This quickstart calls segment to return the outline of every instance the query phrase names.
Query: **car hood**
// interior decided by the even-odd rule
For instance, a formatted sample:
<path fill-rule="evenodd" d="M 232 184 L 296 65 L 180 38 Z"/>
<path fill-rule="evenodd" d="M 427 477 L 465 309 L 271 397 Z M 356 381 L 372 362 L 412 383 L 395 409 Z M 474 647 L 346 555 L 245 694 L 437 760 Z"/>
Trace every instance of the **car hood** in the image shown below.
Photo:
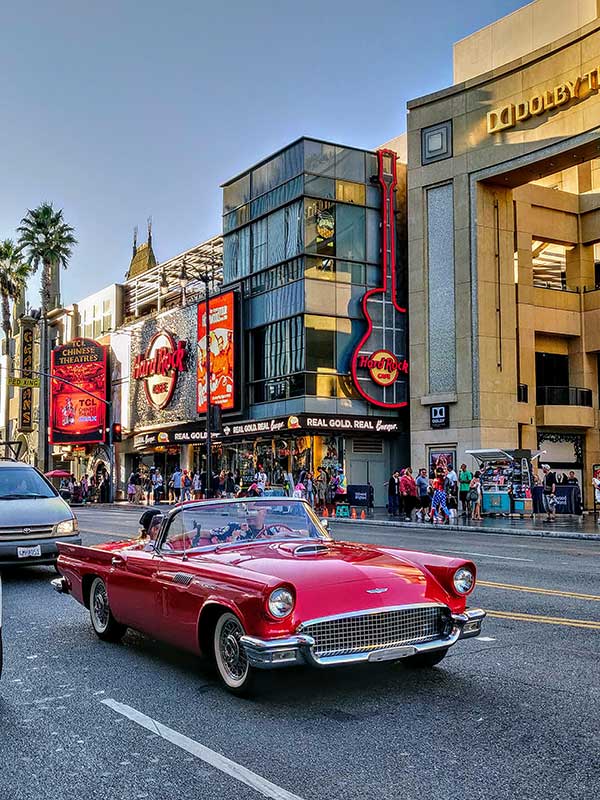
<path fill-rule="evenodd" d="M 300 598 L 303 589 L 329 590 L 318 592 L 322 602 L 327 595 L 332 599 L 336 595 L 336 607 L 347 588 L 353 596 L 357 591 L 365 600 L 364 607 L 388 606 L 400 603 L 447 602 L 447 594 L 430 572 L 398 553 L 390 553 L 373 546 L 343 542 L 306 540 L 301 542 L 257 543 L 231 550 L 212 553 L 209 558 L 294 585 Z"/>
<path fill-rule="evenodd" d="M 52 525 L 61 521 L 73 518 L 73 514 L 69 506 L 59 496 L 49 498 L 39 498 L 4 500 L 0 500 L 0 528 L 39 525 Z"/>

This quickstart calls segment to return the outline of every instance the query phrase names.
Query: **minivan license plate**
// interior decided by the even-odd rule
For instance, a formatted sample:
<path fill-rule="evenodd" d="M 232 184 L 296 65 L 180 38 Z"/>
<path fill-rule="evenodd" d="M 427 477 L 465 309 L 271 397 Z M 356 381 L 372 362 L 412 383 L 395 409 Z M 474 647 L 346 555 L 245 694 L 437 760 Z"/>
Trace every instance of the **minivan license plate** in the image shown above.
<path fill-rule="evenodd" d="M 415 654 L 416 650 L 414 646 L 403 646 L 372 652 L 369 656 L 369 661 L 376 662 L 405 658 Z"/>
<path fill-rule="evenodd" d="M 17 554 L 18 558 L 38 557 L 42 555 L 41 550 L 41 545 L 35 545 L 37 546 L 21 547 L 17 547 Z"/>

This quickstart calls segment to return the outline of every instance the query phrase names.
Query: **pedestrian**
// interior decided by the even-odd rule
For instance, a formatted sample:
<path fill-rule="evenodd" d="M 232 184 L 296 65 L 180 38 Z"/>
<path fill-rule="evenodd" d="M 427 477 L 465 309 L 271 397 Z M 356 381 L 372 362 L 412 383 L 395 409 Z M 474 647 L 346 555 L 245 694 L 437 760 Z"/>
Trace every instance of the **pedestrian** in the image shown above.
<path fill-rule="evenodd" d="M 226 474 L 224 470 L 221 470 L 218 477 L 218 496 L 223 498 L 226 494 Z"/>
<path fill-rule="evenodd" d="M 137 469 L 133 471 L 132 482 L 135 488 L 134 497 L 134 504 L 138 505 L 142 505 L 142 478 L 140 473 Z"/>
<path fill-rule="evenodd" d="M 182 475 L 182 483 L 181 487 L 182 491 L 182 501 L 185 502 L 191 500 L 192 482 L 191 476 L 185 468 Z"/>
<path fill-rule="evenodd" d="M 179 502 L 181 497 L 182 479 L 182 473 L 179 465 L 177 465 L 171 477 L 173 493 L 174 501 L 175 503 Z"/>
<path fill-rule="evenodd" d="M 592 481 L 592 485 L 594 490 L 595 502 L 599 509 L 599 516 L 595 523 L 600 522 L 600 469 L 597 469 L 593 474 Z"/>
<path fill-rule="evenodd" d="M 393 517 L 398 516 L 399 510 L 400 486 L 400 474 L 398 470 L 395 470 L 390 477 L 388 483 L 388 514 Z"/>
<path fill-rule="evenodd" d="M 568 475 L 566 483 L 568 485 L 579 485 L 579 483 L 574 471 L 571 470 Z"/>
<path fill-rule="evenodd" d="M 403 507 L 406 521 L 412 521 L 412 513 L 417 503 L 417 489 L 416 482 L 412 474 L 412 468 L 408 466 L 405 470 L 403 475 L 400 480 L 400 494 L 402 498 Z"/>
<path fill-rule="evenodd" d="M 310 505 L 314 508 L 314 486 L 313 473 L 309 471 L 306 476 L 305 484 L 306 488 L 306 498 Z"/>
<path fill-rule="evenodd" d="M 193 475 L 192 480 L 192 495 L 194 500 L 201 500 L 202 490 L 201 477 L 198 471 L 196 470 Z"/>
<path fill-rule="evenodd" d="M 268 477 L 261 464 L 257 465 L 257 470 L 254 476 L 254 481 L 257 485 L 262 491 L 263 494 L 268 480 Z"/>
<path fill-rule="evenodd" d="M 154 501 L 153 493 L 154 487 L 153 480 L 154 482 L 154 468 L 151 468 L 150 471 L 145 474 L 143 481 L 143 488 L 145 503 L 148 506 L 152 505 Z"/>
<path fill-rule="evenodd" d="M 84 504 L 87 502 L 89 494 L 89 483 L 88 479 L 87 474 L 84 474 L 81 479 L 80 484 L 81 489 L 82 501 Z"/>
<path fill-rule="evenodd" d="M 554 522 L 556 519 L 556 487 L 557 481 L 555 472 L 551 470 L 550 465 L 543 463 L 542 468 L 544 476 L 543 485 L 543 496 L 544 508 L 547 514 L 546 522 Z"/>
<path fill-rule="evenodd" d="M 135 486 L 132 481 L 133 477 L 133 471 L 129 477 L 127 487 L 127 492 L 128 502 L 132 504 L 134 503 L 135 493 Z"/>
<path fill-rule="evenodd" d="M 235 482 L 233 472 L 229 471 L 226 476 L 225 481 L 225 494 L 227 498 L 233 498 L 235 495 Z"/>
<path fill-rule="evenodd" d="M 435 523 L 440 515 L 444 524 L 449 524 L 450 518 L 450 512 L 447 506 L 447 494 L 445 488 L 445 479 L 442 471 L 438 470 L 433 482 L 433 491 L 431 522 Z"/>
<path fill-rule="evenodd" d="M 481 475 L 480 471 L 476 471 L 469 485 L 468 500 L 471 510 L 471 519 L 479 522 L 482 518 L 481 513 L 481 508 L 482 490 L 480 476 Z"/>
<path fill-rule="evenodd" d="M 447 495 L 455 498 L 456 500 L 458 497 L 458 476 L 452 464 L 450 464 L 446 475 L 446 487 Z"/>
<path fill-rule="evenodd" d="M 425 522 L 428 517 L 431 504 L 431 491 L 430 482 L 427 476 L 427 472 L 426 468 L 420 468 L 415 482 L 417 487 L 418 506 L 417 519 L 420 521 Z"/>
<path fill-rule="evenodd" d="M 160 468 L 157 468 L 154 475 L 154 504 L 159 505 L 162 499 L 164 490 L 164 480 Z"/>
<path fill-rule="evenodd" d="M 321 511 L 324 508 L 326 500 L 327 480 L 327 475 L 322 465 L 318 469 L 317 475 L 314 480 L 315 500 L 316 508 Z"/>
<path fill-rule="evenodd" d="M 459 496 L 462 508 L 462 516 L 467 519 L 471 513 L 471 508 L 469 503 L 468 496 L 470 485 L 473 475 L 467 468 L 467 464 L 461 464 L 458 477 L 459 483 Z"/>

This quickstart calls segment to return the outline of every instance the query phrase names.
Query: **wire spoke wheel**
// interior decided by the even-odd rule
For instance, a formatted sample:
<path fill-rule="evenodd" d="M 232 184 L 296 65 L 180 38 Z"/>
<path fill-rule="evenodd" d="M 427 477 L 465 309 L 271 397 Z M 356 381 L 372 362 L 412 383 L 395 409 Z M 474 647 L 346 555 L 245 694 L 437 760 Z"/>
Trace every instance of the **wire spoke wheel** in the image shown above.
<path fill-rule="evenodd" d="M 92 620 L 95 628 L 98 632 L 104 632 L 108 625 L 110 617 L 110 611 L 106 587 L 103 581 L 96 579 L 93 587 L 91 601 Z"/>
<path fill-rule="evenodd" d="M 251 670 L 242 644 L 240 640 L 245 632 L 239 619 L 233 614 L 229 612 L 222 615 L 217 622 L 214 635 L 214 651 L 217 668 L 221 678 L 229 689 L 242 690 L 247 686 Z"/>

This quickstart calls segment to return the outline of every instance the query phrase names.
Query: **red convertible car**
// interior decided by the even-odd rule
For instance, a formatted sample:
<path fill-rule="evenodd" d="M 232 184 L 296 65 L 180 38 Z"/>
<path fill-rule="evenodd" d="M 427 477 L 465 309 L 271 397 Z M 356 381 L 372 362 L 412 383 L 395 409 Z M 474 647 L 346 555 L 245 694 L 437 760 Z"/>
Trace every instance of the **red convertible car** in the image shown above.
<path fill-rule="evenodd" d="M 472 561 L 373 545 L 334 541 L 305 501 L 285 498 L 193 502 L 177 508 L 153 526 L 148 537 L 88 547 L 59 543 L 58 569 L 62 577 L 53 581 L 54 589 L 71 595 L 89 609 L 92 625 L 99 638 L 116 642 L 129 627 L 210 658 L 227 689 L 238 694 L 247 693 L 257 670 L 304 664 L 321 667 L 401 659 L 405 666 L 430 668 L 442 660 L 457 640 L 479 635 L 485 611 L 466 608 L 466 599 L 475 586 L 476 569 Z"/>

